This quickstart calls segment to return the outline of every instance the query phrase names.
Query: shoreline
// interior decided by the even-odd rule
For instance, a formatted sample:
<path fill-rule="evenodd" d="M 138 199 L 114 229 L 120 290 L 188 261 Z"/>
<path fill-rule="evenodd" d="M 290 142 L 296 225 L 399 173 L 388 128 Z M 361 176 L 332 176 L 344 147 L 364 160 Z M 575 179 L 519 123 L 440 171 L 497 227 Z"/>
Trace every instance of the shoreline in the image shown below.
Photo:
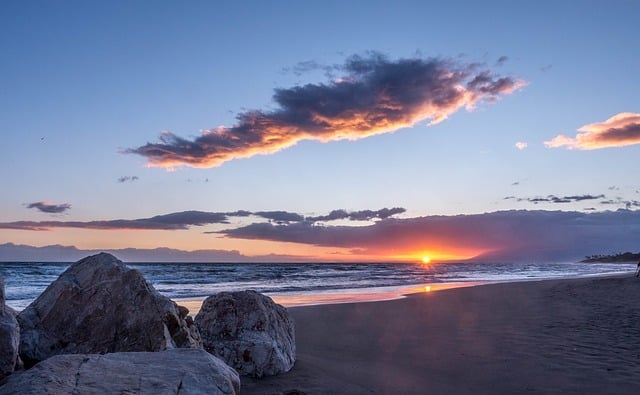
<path fill-rule="evenodd" d="M 295 367 L 287 373 L 258 380 L 242 378 L 242 394 L 283 393 L 294 389 L 311 394 L 355 394 L 388 393 L 419 394 L 532 393 L 619 394 L 634 393 L 640 386 L 640 338 L 637 334 L 637 326 L 640 321 L 640 280 L 629 274 L 623 275 L 499 283 L 411 295 L 405 298 L 378 302 L 317 305 L 291 308 L 290 312 L 296 323 L 298 358 Z"/>
<path fill-rule="evenodd" d="M 442 290 L 475 286 L 487 284 L 491 282 L 473 281 L 467 282 L 437 283 L 429 283 L 422 285 L 411 285 L 363 288 L 339 290 L 334 290 L 323 292 L 308 291 L 308 293 L 288 294 L 265 294 L 277 303 L 282 305 L 287 308 L 354 303 L 366 303 L 395 300 L 404 298 L 414 294 L 442 291 Z M 199 297 L 197 298 L 177 298 L 171 299 L 176 303 L 189 309 L 190 314 L 195 315 L 199 310 L 206 297 Z"/>
<path fill-rule="evenodd" d="M 340 290 L 331 290 L 323 292 L 311 291 L 294 294 L 264 294 L 271 298 L 277 303 L 287 308 L 354 303 L 369 303 L 403 299 L 414 295 L 461 288 L 500 284 L 573 280 L 596 278 L 612 278 L 623 277 L 634 274 L 630 273 L 616 273 L 588 274 L 590 275 L 546 278 L 516 279 L 504 280 L 433 283 L 380 287 L 357 288 Z M 174 302 L 189 309 L 190 314 L 195 316 L 200 309 L 206 297 L 190 297 L 186 298 L 172 298 Z"/>

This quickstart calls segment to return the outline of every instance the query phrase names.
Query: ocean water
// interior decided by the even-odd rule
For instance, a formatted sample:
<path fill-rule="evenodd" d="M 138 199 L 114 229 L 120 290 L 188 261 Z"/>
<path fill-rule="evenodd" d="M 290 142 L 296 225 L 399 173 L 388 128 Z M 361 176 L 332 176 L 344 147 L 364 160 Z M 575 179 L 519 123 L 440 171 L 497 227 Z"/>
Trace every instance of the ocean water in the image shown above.
<path fill-rule="evenodd" d="M 302 295 L 326 295 L 334 293 L 383 293 L 385 289 L 405 287 L 448 284 L 452 283 L 517 281 L 619 274 L 633 274 L 636 264 L 601 264 L 555 263 L 526 264 L 520 263 L 443 263 L 427 264 L 371 263 L 267 263 L 126 263 L 131 267 L 139 270 L 160 293 L 172 299 L 193 299 L 202 298 L 221 291 L 244 290 L 252 289 L 269 295 L 293 298 Z M 4 279 L 7 304 L 17 310 L 22 310 L 68 267 L 71 263 L 44 263 L 0 262 L 0 274 Z"/>

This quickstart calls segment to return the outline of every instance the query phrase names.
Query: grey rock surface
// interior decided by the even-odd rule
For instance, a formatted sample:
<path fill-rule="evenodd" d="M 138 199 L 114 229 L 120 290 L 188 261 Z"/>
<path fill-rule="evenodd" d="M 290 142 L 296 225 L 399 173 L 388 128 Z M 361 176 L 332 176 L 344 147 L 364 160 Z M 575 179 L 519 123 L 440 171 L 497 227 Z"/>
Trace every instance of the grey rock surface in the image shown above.
<path fill-rule="evenodd" d="M 253 291 L 242 291 L 240 292 L 222 292 L 207 298 L 195 318 L 195 325 L 199 328 L 205 350 L 218 357 L 237 370 L 240 374 L 255 377 L 269 376 L 288 371 L 294 366 L 296 352 L 294 323 L 287 310 L 282 306 L 275 303 L 271 298 Z"/>
<path fill-rule="evenodd" d="M 12 373 L 14 370 L 18 361 L 18 351 L 20 335 L 20 330 L 13 310 L 5 304 L 4 281 L 0 276 L 0 379 Z"/>
<path fill-rule="evenodd" d="M 128 267 L 110 254 L 102 253 L 81 260 L 73 264 L 64 272 L 31 304 L 17 316 L 21 331 L 20 340 L 20 355 L 27 367 L 57 354 L 78 354 L 107 353 L 131 351 L 158 351 L 175 348 L 201 348 L 197 327 L 186 322 L 184 309 L 179 309 L 174 302 L 158 293 L 143 277 L 141 273 Z"/>
<path fill-rule="evenodd" d="M 185 394 L 238 394 L 240 390 L 240 380 L 238 374 L 220 360 L 201 349 L 175 349 L 159 352 L 136 352 L 114 353 L 102 355 L 74 354 L 55 356 L 37 364 L 29 370 L 13 374 L 0 389 L 0 394 L 137 394 L 145 395 Z"/>

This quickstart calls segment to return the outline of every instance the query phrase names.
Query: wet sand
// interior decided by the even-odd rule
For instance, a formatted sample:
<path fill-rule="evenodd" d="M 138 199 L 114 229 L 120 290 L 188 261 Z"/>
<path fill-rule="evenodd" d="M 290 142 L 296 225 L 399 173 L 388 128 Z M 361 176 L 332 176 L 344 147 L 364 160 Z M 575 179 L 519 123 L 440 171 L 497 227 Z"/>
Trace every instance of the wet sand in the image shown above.
<path fill-rule="evenodd" d="M 289 308 L 296 322 L 297 363 L 289 373 L 258 380 L 243 378 L 241 394 L 281 394 L 296 390 L 309 394 L 495 394 L 499 393 L 630 394 L 640 392 L 640 280 L 631 276 L 621 277 L 494 284 L 419 294 L 403 299 L 379 302 L 310 306 Z"/>

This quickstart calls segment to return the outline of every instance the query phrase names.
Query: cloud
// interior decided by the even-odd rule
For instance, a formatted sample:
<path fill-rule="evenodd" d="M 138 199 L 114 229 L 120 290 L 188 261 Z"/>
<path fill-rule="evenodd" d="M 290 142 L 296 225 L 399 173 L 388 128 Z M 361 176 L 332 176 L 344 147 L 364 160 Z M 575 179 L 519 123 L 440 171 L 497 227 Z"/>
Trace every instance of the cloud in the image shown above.
<path fill-rule="evenodd" d="M 524 150 L 529 145 L 525 142 L 516 142 L 515 145 L 516 148 L 520 150 Z"/>
<path fill-rule="evenodd" d="M 498 58 L 496 62 L 496 66 L 501 66 L 508 61 L 509 58 L 506 56 L 502 56 Z"/>
<path fill-rule="evenodd" d="M 119 177 L 117 181 L 120 183 L 131 182 L 133 182 L 139 180 L 139 177 L 137 176 L 121 176 L 123 177 Z"/>
<path fill-rule="evenodd" d="M 633 250 L 640 236 L 640 201 L 603 200 L 602 205 L 628 203 L 628 209 L 594 212 L 513 210 L 470 215 L 430 216 L 411 218 L 394 218 L 393 215 L 405 212 L 402 208 L 357 211 L 335 210 L 324 216 L 308 217 L 302 220 L 293 213 L 278 211 L 251 212 L 242 210 L 233 212 L 184 211 L 146 218 L 127 220 L 121 219 L 98 221 L 24 221 L 0 223 L 0 229 L 35 230 L 48 230 L 54 228 L 79 228 L 103 230 L 128 229 L 181 230 L 211 224 L 227 224 L 226 228 L 215 233 L 229 238 L 297 243 L 316 246 L 349 249 L 356 259 L 358 254 L 385 256 L 409 256 L 429 251 L 448 253 L 457 256 L 465 256 L 486 261 L 575 261 L 587 255 Z M 551 202 L 572 201 L 592 201 L 604 196 L 583 195 L 556 197 L 552 195 L 544 199 Z M 359 226 L 333 225 L 325 222 L 338 219 L 361 220 L 377 220 L 372 223 Z M 245 225 L 230 224 L 232 216 L 261 221 Z"/>
<path fill-rule="evenodd" d="M 588 200 L 593 200 L 604 199 L 606 195 L 594 195 L 586 194 L 584 195 L 580 195 L 566 196 L 560 197 L 553 195 L 549 195 L 545 197 L 521 198 L 517 198 L 513 196 L 509 196 L 504 198 L 506 200 L 515 200 L 519 202 L 525 201 L 530 202 L 535 204 L 542 203 L 571 203 Z"/>
<path fill-rule="evenodd" d="M 42 212 L 47 213 L 52 213 L 56 214 L 58 213 L 62 213 L 70 209 L 71 205 L 67 203 L 61 204 L 54 204 L 46 202 L 40 201 L 41 202 L 36 202 L 28 204 L 26 208 L 34 208 Z"/>
<path fill-rule="evenodd" d="M 348 212 L 342 209 L 331 211 L 328 215 L 312 217 L 307 217 L 306 220 L 312 222 L 323 222 L 336 220 L 347 219 L 354 221 L 369 221 L 375 219 L 385 219 L 394 215 L 404 213 L 406 209 L 398 207 L 392 208 L 384 208 L 376 211 L 366 210 Z"/>
<path fill-rule="evenodd" d="M 309 60 L 307 61 L 303 61 L 298 63 L 292 67 L 282 68 L 284 73 L 291 72 L 297 76 L 301 76 L 306 73 L 319 70 L 324 71 L 325 76 L 332 77 L 334 71 L 337 71 L 338 67 L 330 65 L 326 65 L 314 60 Z"/>
<path fill-rule="evenodd" d="M 283 211 L 262 211 L 254 213 L 254 215 L 280 223 L 296 222 L 303 221 L 304 217 L 300 214 Z"/>
<path fill-rule="evenodd" d="M 248 217 L 252 216 L 269 220 L 279 224 L 285 224 L 291 222 L 303 222 L 328 221 L 329 216 L 335 216 L 337 212 L 344 212 L 344 216 L 335 219 L 347 218 L 361 221 L 387 218 L 393 215 L 404 212 L 404 208 L 384 208 L 376 211 L 365 210 L 348 213 L 343 210 L 335 210 L 327 216 L 313 217 L 306 218 L 300 214 L 284 211 L 266 211 L 252 212 L 244 210 L 229 212 L 184 211 L 155 216 L 150 218 L 102 220 L 92 221 L 20 221 L 0 223 L 0 229 L 43 231 L 55 228 L 77 228 L 101 230 L 127 229 L 132 230 L 185 230 L 195 226 L 203 226 L 213 224 L 229 224 L 230 217 Z"/>
<path fill-rule="evenodd" d="M 613 147 L 622 147 L 636 144 L 640 144 L 640 114 L 627 112 L 620 113 L 600 123 L 589 124 L 578 129 L 578 133 L 575 138 L 559 135 L 551 140 L 544 142 L 545 146 L 549 148 L 554 148 L 565 147 L 569 149 L 590 150 Z"/>
<path fill-rule="evenodd" d="M 381 254 L 427 250 L 454 250 L 462 248 L 477 252 L 477 260 L 518 260 L 522 261 L 551 260 L 576 260 L 594 252 L 606 252 L 625 251 L 637 247 L 637 238 L 640 233 L 640 211 L 619 210 L 615 212 L 588 213 L 555 211 L 502 211 L 475 215 L 433 216 L 401 219 L 391 218 L 366 226 L 320 226 L 305 222 L 280 225 L 269 223 L 259 223 L 220 232 L 227 237 L 240 239 L 263 240 L 300 243 L 318 246 L 350 248 L 364 253 Z"/>
<path fill-rule="evenodd" d="M 243 112 L 237 115 L 237 123 L 230 127 L 223 126 L 202 132 L 200 136 L 190 140 L 177 136 L 170 132 L 163 132 L 158 141 L 124 151 L 144 156 L 150 166 L 170 168 L 181 165 L 202 168 L 214 167 L 232 159 L 245 158 L 260 154 L 271 154 L 294 145 L 303 140 L 316 140 L 324 142 L 339 140 L 355 140 L 412 126 L 421 121 L 428 120 L 430 125 L 436 124 L 463 108 L 470 110 L 479 103 L 496 101 L 501 95 L 510 94 L 527 83 L 510 77 L 495 76 L 490 70 L 478 70 L 478 65 L 435 58 L 425 59 L 420 57 L 392 60 L 378 53 L 372 52 L 365 56 L 350 56 L 342 66 L 334 67 L 344 75 L 319 84 L 310 84 L 275 90 L 273 99 L 279 109 L 269 112 L 257 110 Z M 313 62 L 300 66 L 303 70 L 320 66 Z"/>
<path fill-rule="evenodd" d="M 603 201 L 600 202 L 600 204 L 605 205 L 614 205 L 623 207 L 630 210 L 630 209 L 639 208 L 640 206 L 640 201 L 632 200 L 625 200 L 620 197 L 616 197 L 615 199 L 610 199 Z"/>
<path fill-rule="evenodd" d="M 229 223 L 228 218 L 232 216 L 244 216 L 245 212 L 241 211 L 230 213 L 207 212 L 197 211 L 185 211 L 161 215 L 148 218 L 136 219 L 129 220 L 124 219 L 89 221 L 20 221 L 4 223 L 0 223 L 0 229 L 32 230 L 36 230 L 40 231 L 55 228 L 76 228 L 106 230 L 120 229 L 155 230 L 182 230 L 187 229 L 192 226 L 201 226 L 209 224 L 225 224 Z"/>

